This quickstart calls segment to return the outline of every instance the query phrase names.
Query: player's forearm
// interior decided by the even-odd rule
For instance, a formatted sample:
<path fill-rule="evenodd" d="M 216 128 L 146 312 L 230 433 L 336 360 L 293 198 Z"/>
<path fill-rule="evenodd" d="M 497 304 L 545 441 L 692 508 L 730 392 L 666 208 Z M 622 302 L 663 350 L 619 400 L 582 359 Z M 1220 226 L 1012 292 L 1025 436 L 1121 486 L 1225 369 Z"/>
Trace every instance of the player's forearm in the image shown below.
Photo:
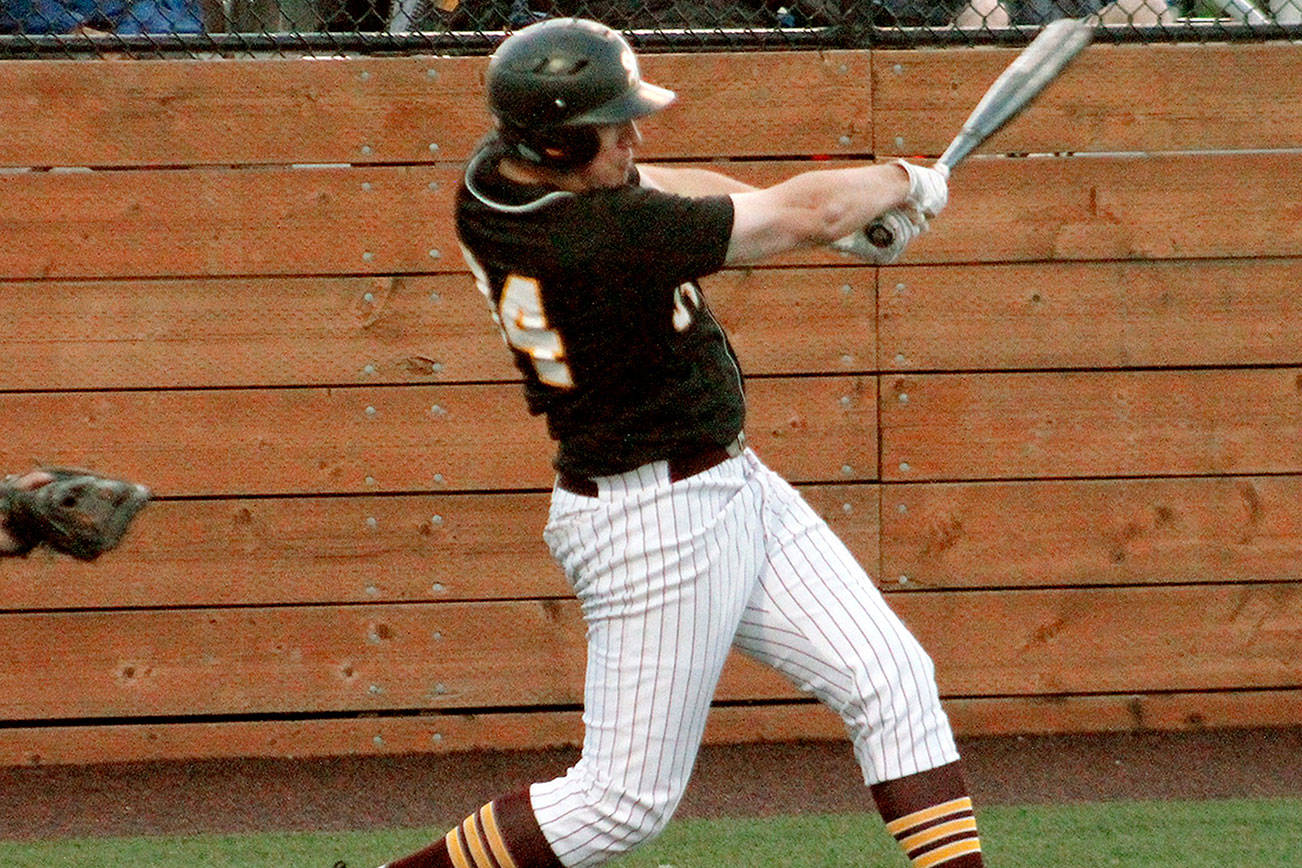
<path fill-rule="evenodd" d="M 802 240 L 809 244 L 829 243 L 861 228 L 886 211 L 903 204 L 909 192 L 909 177 L 897 164 L 884 164 L 871 166 L 809 171 L 798 175 L 768 190 L 777 196 L 781 207 L 807 212 L 811 216 L 806 225 L 808 236 Z"/>
<path fill-rule="evenodd" d="M 860 230 L 881 214 L 902 204 L 909 194 L 908 174 L 896 164 L 843 169 L 817 170 L 800 174 L 770 188 L 733 194 L 734 222 L 727 257 L 729 264 L 753 262 L 798 248 L 830 243 Z"/>

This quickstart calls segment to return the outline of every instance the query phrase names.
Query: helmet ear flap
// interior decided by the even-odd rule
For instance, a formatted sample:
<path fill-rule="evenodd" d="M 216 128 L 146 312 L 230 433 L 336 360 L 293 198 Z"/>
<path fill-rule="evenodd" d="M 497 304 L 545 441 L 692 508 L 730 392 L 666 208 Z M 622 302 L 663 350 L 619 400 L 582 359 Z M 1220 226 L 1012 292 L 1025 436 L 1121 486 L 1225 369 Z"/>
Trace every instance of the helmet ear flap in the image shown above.
<path fill-rule="evenodd" d="M 530 129 L 513 124 L 503 123 L 500 128 L 501 138 L 513 155 L 533 164 L 555 169 L 568 170 L 581 167 L 591 162 L 600 149 L 600 137 L 592 126 L 554 127 Z"/>

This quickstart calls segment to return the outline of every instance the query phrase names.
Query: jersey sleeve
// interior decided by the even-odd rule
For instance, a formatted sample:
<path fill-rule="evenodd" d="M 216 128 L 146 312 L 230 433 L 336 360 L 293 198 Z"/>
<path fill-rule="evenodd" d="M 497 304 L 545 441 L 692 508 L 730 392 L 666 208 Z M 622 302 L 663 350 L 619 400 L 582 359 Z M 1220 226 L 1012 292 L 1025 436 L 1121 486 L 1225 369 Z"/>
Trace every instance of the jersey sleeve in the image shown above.
<path fill-rule="evenodd" d="M 558 239 L 557 249 L 570 260 L 566 265 L 583 270 L 597 279 L 617 284 L 649 283 L 675 285 L 719 271 L 725 263 L 733 222 L 733 204 L 727 195 L 693 198 L 684 197 L 640 187 L 629 186 L 576 196 L 568 206 L 577 213 L 561 223 L 559 230 L 569 237 Z"/>

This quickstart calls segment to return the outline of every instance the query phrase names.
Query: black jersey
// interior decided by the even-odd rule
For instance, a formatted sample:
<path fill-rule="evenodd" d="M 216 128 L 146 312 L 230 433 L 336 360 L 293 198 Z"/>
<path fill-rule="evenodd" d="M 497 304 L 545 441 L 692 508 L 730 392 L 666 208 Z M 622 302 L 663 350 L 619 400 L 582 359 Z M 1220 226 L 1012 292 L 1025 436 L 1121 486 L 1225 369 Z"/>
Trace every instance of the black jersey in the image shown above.
<path fill-rule="evenodd" d="M 466 257 L 523 374 L 529 412 L 546 415 L 549 431 L 558 444 L 556 468 L 583 476 L 605 475 L 730 442 L 740 433 L 745 415 L 741 376 L 735 354 L 707 306 L 696 279 L 723 267 L 734 216 L 729 197 L 685 198 L 644 188 L 635 184 L 574 194 L 510 181 L 497 171 L 501 150 L 490 143 L 472 158 L 457 197 L 457 228 Z"/>

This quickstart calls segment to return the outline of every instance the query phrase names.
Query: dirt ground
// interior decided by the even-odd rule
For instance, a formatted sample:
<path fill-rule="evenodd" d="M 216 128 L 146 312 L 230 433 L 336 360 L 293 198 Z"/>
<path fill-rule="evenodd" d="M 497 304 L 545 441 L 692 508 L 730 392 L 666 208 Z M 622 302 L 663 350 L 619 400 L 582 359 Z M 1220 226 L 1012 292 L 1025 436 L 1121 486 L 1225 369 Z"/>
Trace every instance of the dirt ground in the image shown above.
<path fill-rule="evenodd" d="M 465 815 L 498 793 L 565 770 L 576 754 L 561 751 L 298 760 L 249 760 L 0 769 L 0 838 L 25 840 L 101 835 L 145 835 L 276 830 L 335 830 L 438 825 Z M 968 739 L 961 742 L 969 783 L 979 804 L 1057 803 L 1128 798 L 1195 799 L 1246 796 L 1302 796 L 1302 724 L 1295 728 L 1156 733 Z M 702 753 L 678 817 L 759 816 L 774 814 L 858 812 L 872 809 L 846 742 L 706 747 Z"/>

